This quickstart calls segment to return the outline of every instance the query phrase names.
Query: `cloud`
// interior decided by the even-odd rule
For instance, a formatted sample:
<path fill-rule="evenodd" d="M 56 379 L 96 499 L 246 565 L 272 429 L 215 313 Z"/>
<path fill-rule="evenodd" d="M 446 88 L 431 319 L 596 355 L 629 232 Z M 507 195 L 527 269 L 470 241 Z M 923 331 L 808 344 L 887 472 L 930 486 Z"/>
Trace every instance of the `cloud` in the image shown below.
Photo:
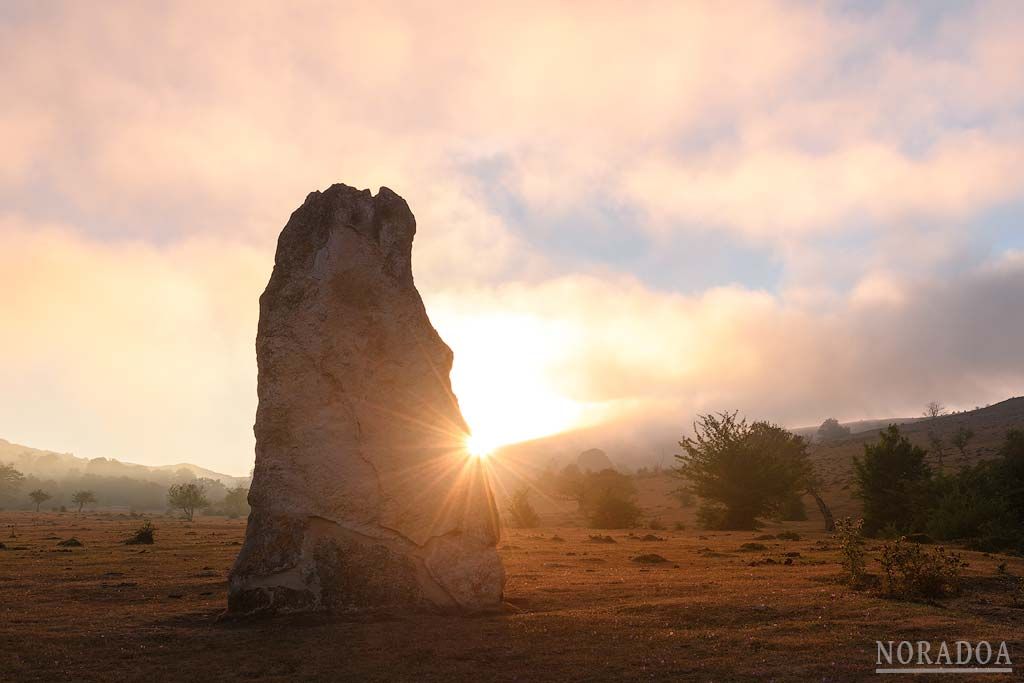
<path fill-rule="evenodd" d="M 648 209 L 656 225 L 671 227 L 674 220 L 729 228 L 747 236 L 764 239 L 836 232 L 836 227 L 867 220 L 874 224 L 900 222 L 907 219 L 962 220 L 983 209 L 1021 195 L 1024 182 L 1014 170 L 1024 150 L 1024 134 L 1019 129 L 1007 134 L 951 133 L 919 159 L 886 145 L 863 142 L 820 155 L 787 148 L 741 148 L 683 162 L 651 159 L 628 173 L 622 182 L 631 199 Z"/>
<path fill-rule="evenodd" d="M 791 2 L 692 3 L 631 8 L 616 3 L 431 6 L 296 4 L 142 4 L 120 7 L 26 3 L 0 9 L 0 73 L 11 96 L 0 115 L 4 162 L 0 170 L 0 286 L 0 312 L 19 332 L 0 339 L 0 377 L 11 390 L 0 402 L 0 436 L 47 447 L 156 463 L 192 459 L 240 472 L 249 465 L 255 380 L 252 348 L 257 298 L 269 273 L 277 233 L 308 192 L 338 182 L 399 191 L 418 215 L 415 276 L 439 327 L 455 350 L 468 414 L 501 384 L 547 396 L 528 418 L 548 430 L 544 415 L 585 423 L 651 416 L 688 423 L 692 411 L 732 406 L 787 422 L 816 420 L 823 405 L 842 418 L 905 411 L 931 397 L 966 405 L 1015 392 L 1021 373 L 1005 342 L 1018 332 L 1007 292 L 1021 292 L 1019 255 L 985 231 L 991 213 L 1020 205 L 1019 159 L 1024 151 L 1024 18 L 1014 2 L 937 8 L 888 4 L 856 9 Z M 677 291 L 650 274 L 717 248 L 750 248 L 779 268 L 777 281 L 754 287 L 743 264 L 715 273 L 709 286 Z M 595 248 L 610 233 L 615 248 Z"/>
<path fill-rule="evenodd" d="M 625 413 L 662 415 L 682 427 L 697 412 L 739 408 L 752 415 L 792 425 L 816 423 L 831 415 L 843 418 L 916 414 L 920 405 L 936 397 L 957 408 L 998 400 L 1018 392 L 1024 377 L 1016 341 L 1024 334 L 1024 322 L 1015 312 L 1015 300 L 1024 289 L 1024 264 L 1013 255 L 974 269 L 955 283 L 935 278 L 904 280 L 891 273 L 868 274 L 843 301 L 824 313 L 770 294 L 736 287 L 718 288 L 691 297 L 654 291 L 627 277 L 611 280 L 568 275 L 535 285 L 512 285 L 473 295 L 458 291 L 434 296 L 428 301 L 440 331 L 456 344 L 456 373 L 488 377 L 489 367 L 520 363 L 542 368 L 557 394 L 573 399 L 593 423 Z M 491 333 L 476 333 L 470 357 L 460 357 L 458 341 L 465 338 L 462 329 L 498 311 L 509 320 L 526 319 L 516 333 L 501 325 L 485 326 Z M 487 401 L 487 391 L 471 400 Z"/>

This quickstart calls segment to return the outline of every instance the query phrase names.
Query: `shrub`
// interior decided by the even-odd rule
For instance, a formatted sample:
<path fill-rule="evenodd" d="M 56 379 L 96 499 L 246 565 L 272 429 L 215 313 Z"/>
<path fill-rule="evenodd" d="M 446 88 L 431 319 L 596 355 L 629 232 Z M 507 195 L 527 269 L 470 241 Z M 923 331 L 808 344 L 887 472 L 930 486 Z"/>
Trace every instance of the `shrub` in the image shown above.
<path fill-rule="evenodd" d="M 780 540 L 798 541 L 802 538 L 800 534 L 792 531 L 785 531 L 778 534 L 776 538 Z"/>
<path fill-rule="evenodd" d="M 539 516 L 533 507 L 529 500 L 529 488 L 525 486 L 512 493 L 507 510 L 512 526 L 519 528 L 536 528 L 540 523 Z"/>
<path fill-rule="evenodd" d="M 676 521 L 673 527 L 674 531 L 684 531 L 686 527 L 684 523 Z"/>
<path fill-rule="evenodd" d="M 639 507 L 631 500 L 620 496 L 613 492 L 607 491 L 600 496 L 591 510 L 589 517 L 591 527 L 599 529 L 612 529 L 631 528 L 636 526 L 641 514 Z"/>
<path fill-rule="evenodd" d="M 853 520 L 850 516 L 836 522 L 836 528 L 834 536 L 839 546 L 841 564 L 846 572 L 848 584 L 856 587 L 863 585 L 866 577 L 866 563 L 863 534 L 863 519 Z"/>
<path fill-rule="evenodd" d="M 150 520 L 146 520 L 142 526 L 130 537 L 123 542 L 128 545 L 147 544 L 153 544 L 155 541 L 154 536 L 155 528 Z"/>
<path fill-rule="evenodd" d="M 884 595 L 898 599 L 935 598 L 958 594 L 961 588 L 961 572 L 967 565 L 959 553 L 946 551 L 943 547 L 927 549 L 917 544 L 908 543 L 904 537 L 882 545 L 879 561 L 883 568 L 882 589 Z"/>
<path fill-rule="evenodd" d="M 651 530 L 665 530 L 666 528 L 664 524 L 657 518 L 653 518 L 648 523 L 648 528 Z"/>

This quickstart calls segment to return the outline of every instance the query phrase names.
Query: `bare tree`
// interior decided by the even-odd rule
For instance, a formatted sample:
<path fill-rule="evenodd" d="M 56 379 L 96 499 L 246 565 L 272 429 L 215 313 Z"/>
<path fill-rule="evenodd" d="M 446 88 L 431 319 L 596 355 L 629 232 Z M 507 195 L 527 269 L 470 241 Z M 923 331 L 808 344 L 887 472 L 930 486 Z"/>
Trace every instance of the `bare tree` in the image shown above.
<path fill-rule="evenodd" d="M 939 434 L 936 426 L 936 422 L 938 418 L 947 414 L 947 410 L 945 406 L 937 401 L 931 401 L 926 406 L 923 414 L 928 420 L 927 434 L 931 450 L 935 453 L 938 465 L 941 470 L 943 466 L 944 455 L 946 444 Z"/>

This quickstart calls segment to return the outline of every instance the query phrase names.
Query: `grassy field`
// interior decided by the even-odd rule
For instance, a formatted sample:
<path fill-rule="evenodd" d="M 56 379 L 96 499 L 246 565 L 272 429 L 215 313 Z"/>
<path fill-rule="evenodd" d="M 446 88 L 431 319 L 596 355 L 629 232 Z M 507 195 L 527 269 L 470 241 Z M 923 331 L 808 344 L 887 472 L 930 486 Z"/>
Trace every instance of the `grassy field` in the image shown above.
<path fill-rule="evenodd" d="M 1024 575 L 1024 559 L 968 552 L 968 586 L 963 596 L 933 604 L 897 603 L 839 584 L 837 554 L 815 521 L 768 527 L 760 532 L 610 531 L 614 543 L 593 543 L 586 528 L 508 530 L 500 548 L 508 573 L 505 614 L 462 618 L 398 614 L 371 620 L 330 615 L 294 616 L 258 621 L 217 621 L 226 601 L 226 576 L 244 533 L 245 522 L 206 517 L 191 523 L 156 516 L 156 545 L 131 546 L 121 543 L 142 521 L 125 515 L 7 512 L 0 517 L 0 655 L 0 680 L 266 680 L 445 681 L 449 680 L 550 681 L 587 680 L 843 681 L 875 678 L 876 640 L 1006 640 L 1013 658 L 1024 656 L 1024 610 L 1012 606 L 1012 581 L 996 572 L 1002 561 L 1011 575 Z M 801 540 L 754 539 L 784 529 L 798 531 Z M 668 561 L 647 565 L 632 558 L 654 552 Z M 57 546 L 72 535 L 82 547 Z M 984 680 L 1018 680 L 1014 676 L 985 675 Z M 742 549 L 744 543 L 761 543 L 765 549 Z M 649 532 L 662 540 L 641 540 Z"/>

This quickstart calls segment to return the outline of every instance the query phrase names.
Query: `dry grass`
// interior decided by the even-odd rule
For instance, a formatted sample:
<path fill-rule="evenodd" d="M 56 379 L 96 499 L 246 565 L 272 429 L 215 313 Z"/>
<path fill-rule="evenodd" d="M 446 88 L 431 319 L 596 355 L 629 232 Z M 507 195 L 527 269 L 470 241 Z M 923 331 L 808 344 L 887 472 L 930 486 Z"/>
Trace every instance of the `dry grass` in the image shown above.
<path fill-rule="evenodd" d="M 782 680 L 862 680 L 874 677 L 875 640 L 1007 640 L 1012 656 L 1024 656 L 1024 610 L 1012 607 L 1016 576 L 1024 575 L 1024 559 L 969 553 L 965 594 L 939 604 L 896 603 L 840 585 L 836 550 L 822 549 L 816 521 L 765 530 L 799 530 L 800 541 L 764 541 L 765 551 L 740 551 L 757 533 L 658 532 L 666 540 L 653 542 L 611 530 L 615 544 L 590 543 L 588 530 L 572 528 L 509 531 L 501 549 L 508 573 L 507 597 L 512 608 L 504 615 L 460 618 L 401 614 L 375 621 L 319 615 L 250 622 L 217 622 L 226 598 L 226 575 L 244 532 L 244 521 L 204 518 L 191 523 L 156 517 L 156 545 L 140 547 L 122 544 L 141 520 L 116 515 L 0 513 L 0 538 L 9 549 L 0 551 L 0 680 L 355 680 L 359 681 Z M 666 557 L 666 563 L 640 564 L 631 559 L 650 552 Z M 74 535 L 84 543 L 82 548 L 59 548 L 57 541 Z M 1006 577 L 996 570 L 1006 561 Z"/>

